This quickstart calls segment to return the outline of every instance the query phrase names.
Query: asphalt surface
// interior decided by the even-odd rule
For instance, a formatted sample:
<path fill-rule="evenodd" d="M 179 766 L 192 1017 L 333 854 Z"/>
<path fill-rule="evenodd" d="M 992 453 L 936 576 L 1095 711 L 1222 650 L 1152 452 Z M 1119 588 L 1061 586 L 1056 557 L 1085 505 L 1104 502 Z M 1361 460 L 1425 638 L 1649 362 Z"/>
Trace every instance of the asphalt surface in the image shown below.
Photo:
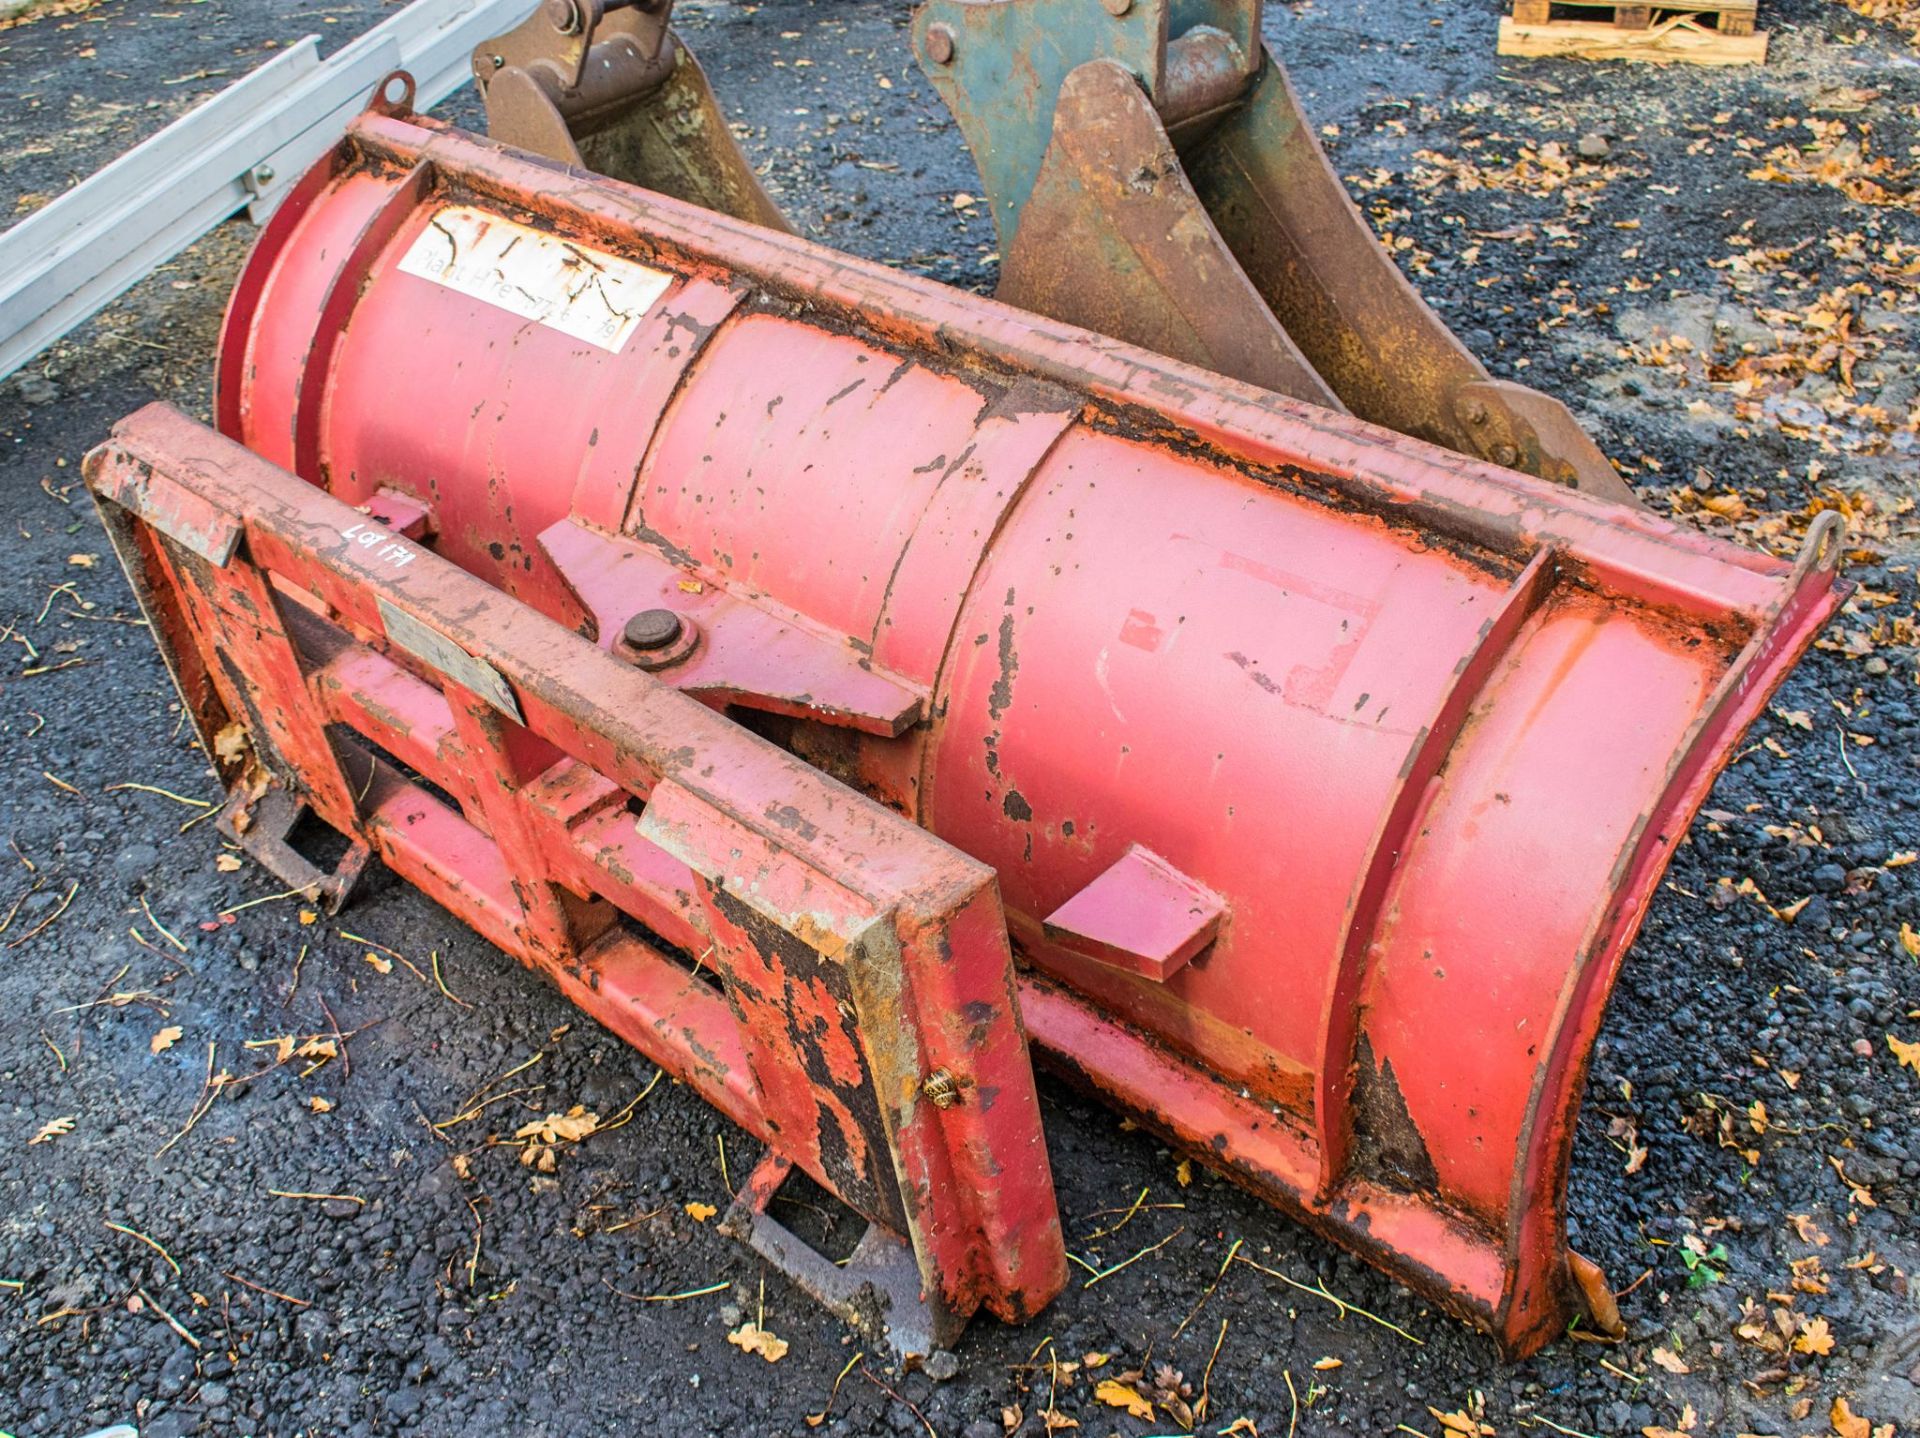
<path fill-rule="evenodd" d="M 1494 369 L 1566 397 L 1656 506 L 1788 553 L 1818 504 L 1851 512 L 1858 596 L 1757 727 L 1676 859 L 1619 982 L 1582 1114 L 1571 1195 L 1573 1240 L 1625 1289 L 1626 1343 L 1560 1342 L 1523 1364 L 1230 1187 L 1044 1079 L 1045 1120 L 1070 1247 L 1098 1269 L 1160 1247 L 1019 1329 L 976 1323 L 949 1382 L 899 1372 L 686 1207 L 724 1204 L 756 1146 L 422 897 L 378 875 L 339 921 L 312 922 L 196 817 L 215 789 L 76 479 L 78 460 L 115 418 L 158 396 L 205 414 L 217 315 L 249 237 L 239 224 L 211 236 L 0 389 L 0 635 L 0 832 L 0 1431 L 64 1436 L 127 1421 L 152 1438 L 185 1433 L 864 1434 L 1155 1433 L 1443 1434 L 1463 1414 L 1495 1433 L 1906 1434 L 1920 1428 L 1916 1084 L 1887 1039 L 1920 1041 L 1920 863 L 1920 687 L 1916 687 L 1914 461 L 1913 162 L 1920 73 L 1906 35 L 1823 0 L 1766 5 L 1772 63 L 1744 72 L 1497 60 L 1492 0 L 1275 7 L 1267 22 L 1341 168 L 1424 291 Z M 994 238 L 965 147 L 908 56 L 901 3 L 688 4 L 683 21 L 771 189 L 806 234 L 973 289 L 992 286 Z M 112 1 L 0 31 L 0 216 L 24 213 L 302 33 L 345 39 L 388 6 Z M 610 1117 L 640 1096 L 626 1125 L 565 1151 L 551 1176 L 488 1140 L 573 1103 Z M 1879 188 L 1753 178 L 1782 145 Z M 1093 1396 L 1100 1377 L 1138 1372 L 1156 1415 L 1136 1419 Z M 774 1365 L 725 1339 L 750 1318 L 791 1344 Z M 278 1065 L 278 1040 L 343 1034 L 335 1055 Z M 1238 1264 L 1209 1292 L 1232 1245 L 1340 1305 Z M 210 1050 L 241 1082 L 201 1111 Z M 517 1093 L 440 1131 L 488 1083 Z M 1743 390 L 1742 353 L 1779 360 Z"/>

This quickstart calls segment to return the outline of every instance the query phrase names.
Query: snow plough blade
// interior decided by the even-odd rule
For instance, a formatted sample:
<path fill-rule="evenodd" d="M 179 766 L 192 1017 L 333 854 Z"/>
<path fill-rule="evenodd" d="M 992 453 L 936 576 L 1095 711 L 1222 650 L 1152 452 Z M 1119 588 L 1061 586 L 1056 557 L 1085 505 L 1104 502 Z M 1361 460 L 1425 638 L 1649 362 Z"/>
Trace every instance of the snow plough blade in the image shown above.
<path fill-rule="evenodd" d="M 227 828 L 270 868 L 337 901 L 370 852 L 555 983 L 769 1145 L 735 1228 L 848 1312 L 927 1310 L 918 1342 L 946 1342 L 976 1307 L 1019 1319 L 1061 1287 L 1065 1265 L 1027 1052 L 1523 1354 L 1562 1330 L 1581 1300 L 1564 1234 L 1568 1155 L 1589 1052 L 1613 981 L 1672 850 L 1743 731 L 1836 605 L 1837 531 L 1823 522 L 1793 564 L 1046 318 L 866 263 L 763 227 L 529 156 L 388 106 L 366 113 L 271 222 L 240 280 L 221 341 L 214 434 L 164 410 L 136 414 L 88 461 L 87 476 L 231 797 Z M 764 1199 L 791 1163 L 869 1219 L 906 1282 L 846 1276 L 764 1225 Z M 302 809 L 345 835 L 349 859 L 321 875 L 285 842 Z"/>

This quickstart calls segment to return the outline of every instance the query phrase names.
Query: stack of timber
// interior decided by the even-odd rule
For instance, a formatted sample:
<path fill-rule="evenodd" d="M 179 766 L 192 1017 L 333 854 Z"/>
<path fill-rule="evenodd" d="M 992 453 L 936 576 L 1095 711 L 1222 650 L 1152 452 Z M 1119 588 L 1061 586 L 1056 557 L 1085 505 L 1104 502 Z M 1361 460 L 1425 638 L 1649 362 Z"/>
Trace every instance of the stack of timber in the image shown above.
<path fill-rule="evenodd" d="M 1761 64 L 1766 58 L 1768 35 L 1755 29 L 1757 0 L 1697 0 L 1683 7 L 1616 3 L 1612 0 L 1513 0 L 1512 15 L 1500 20 L 1498 53 L 1511 56 L 1684 62 L 1709 65 Z M 1610 18 L 1584 18 L 1593 11 L 1611 12 Z"/>

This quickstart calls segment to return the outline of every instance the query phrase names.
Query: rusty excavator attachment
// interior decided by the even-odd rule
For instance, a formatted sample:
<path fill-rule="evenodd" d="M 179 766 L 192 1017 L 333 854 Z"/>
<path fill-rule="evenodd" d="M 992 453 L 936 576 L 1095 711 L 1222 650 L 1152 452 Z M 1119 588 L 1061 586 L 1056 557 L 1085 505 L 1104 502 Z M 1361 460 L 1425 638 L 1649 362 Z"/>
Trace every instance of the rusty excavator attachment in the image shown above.
<path fill-rule="evenodd" d="M 472 61 L 476 85 L 485 100 L 489 135 L 519 148 L 773 229 L 790 228 L 743 155 L 696 57 L 669 25 L 674 0 L 544 0 L 521 26 L 476 48 Z"/>
<path fill-rule="evenodd" d="M 274 213 L 236 286 L 219 346 L 214 428 L 158 405 L 125 419 L 86 462 L 86 481 L 227 796 L 221 829 L 284 882 L 337 909 L 374 857 L 532 968 L 765 1145 L 724 1227 L 908 1358 L 953 1344 L 972 1313 L 1031 1318 L 1068 1279 L 1032 1057 L 1524 1355 L 1611 1302 L 1603 1276 L 1567 1248 L 1566 1191 L 1575 1119 L 1608 994 L 1674 849 L 1748 726 L 1840 603 L 1838 520 L 1823 515 L 1793 562 L 1724 543 L 1634 506 L 1563 407 L 1489 378 L 1404 282 L 1344 197 L 1258 34 L 1258 4 L 1214 0 L 929 0 L 914 40 L 973 143 L 1006 247 L 1003 304 L 843 255 L 786 233 L 660 3 L 558 0 L 477 54 L 494 141 L 377 99 Z M 866 1221 L 851 1259 L 831 1262 L 778 1223 L 773 1200 L 802 1173 Z M 327 868 L 295 842 L 307 820 L 338 833 Z"/>
<path fill-rule="evenodd" d="M 1492 378 L 1406 280 L 1352 202 L 1313 133 L 1285 71 L 1261 40 L 1262 0 L 927 0 L 913 20 L 914 52 L 956 117 L 975 158 L 1001 238 L 1000 299 L 1268 389 L 1358 417 L 1493 463 L 1628 503 L 1632 492 L 1562 403 L 1524 385 Z M 773 228 L 789 228 L 748 167 L 692 54 L 669 28 L 672 0 L 547 0 L 525 24 L 474 53 L 494 139 Z"/>
<path fill-rule="evenodd" d="M 914 51 L 958 120 L 977 163 L 1002 241 L 999 298 L 1284 394 L 1336 409 L 1463 453 L 1624 502 L 1631 491 L 1561 403 L 1525 386 L 1492 378 L 1403 276 L 1351 200 L 1317 140 L 1284 69 L 1261 40 L 1262 0 L 927 0 L 914 18 Z"/>

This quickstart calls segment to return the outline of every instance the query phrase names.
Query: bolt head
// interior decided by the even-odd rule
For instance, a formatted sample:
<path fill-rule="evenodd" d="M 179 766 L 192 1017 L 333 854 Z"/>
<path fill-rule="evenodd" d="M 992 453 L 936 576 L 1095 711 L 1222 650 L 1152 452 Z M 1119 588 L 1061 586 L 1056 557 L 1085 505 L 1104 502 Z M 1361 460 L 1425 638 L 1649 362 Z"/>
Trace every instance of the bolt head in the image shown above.
<path fill-rule="evenodd" d="M 654 651 L 668 647 L 679 639 L 683 630 L 683 622 L 680 615 L 671 609 L 655 608 L 639 612 L 629 619 L 623 629 L 623 640 L 633 649 L 643 652 Z"/>
<path fill-rule="evenodd" d="M 1512 444 L 1502 443 L 1494 447 L 1493 456 L 1498 464 L 1511 468 L 1517 463 L 1519 456 L 1517 449 Z"/>
<path fill-rule="evenodd" d="M 1127 15 L 1132 8 L 1133 0 L 1103 0 L 1104 7 L 1109 14 L 1117 18 Z"/>
<path fill-rule="evenodd" d="M 549 22 L 562 34 L 573 34 L 578 32 L 582 25 L 582 15 L 577 0 L 547 0 L 543 10 Z"/>
<path fill-rule="evenodd" d="M 925 44 L 928 56 L 934 63 L 944 65 L 952 62 L 956 47 L 956 36 L 951 27 L 945 24 L 935 24 L 927 31 Z"/>
<path fill-rule="evenodd" d="M 1470 424 L 1477 426 L 1485 424 L 1490 417 L 1488 408 L 1484 402 L 1476 400 L 1469 403 L 1465 412 L 1465 417 Z"/>

